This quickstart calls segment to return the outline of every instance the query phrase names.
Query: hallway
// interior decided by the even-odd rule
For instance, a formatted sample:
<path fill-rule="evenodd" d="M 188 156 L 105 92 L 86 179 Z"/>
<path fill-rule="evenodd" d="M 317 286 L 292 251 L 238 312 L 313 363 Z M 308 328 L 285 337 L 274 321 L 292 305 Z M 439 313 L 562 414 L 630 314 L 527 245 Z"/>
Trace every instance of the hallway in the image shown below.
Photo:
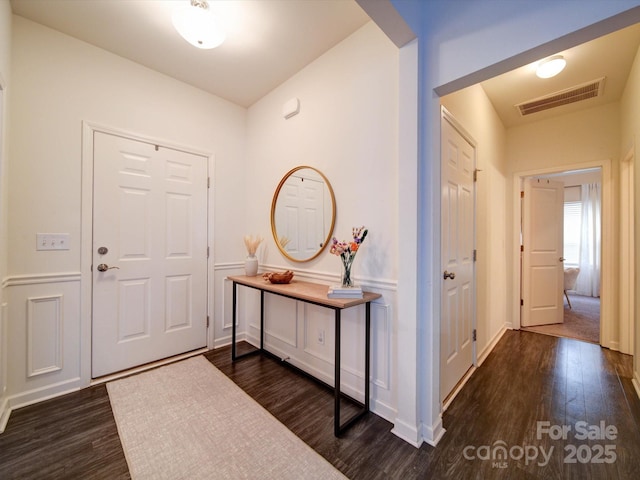
<path fill-rule="evenodd" d="M 567 302 L 564 303 L 564 314 L 563 323 L 547 325 L 526 327 L 522 327 L 523 330 L 562 337 L 572 338 L 598 344 L 600 344 L 600 325 L 601 303 L 599 298 L 578 295 L 571 293 L 569 296 L 572 308 L 570 308 Z"/>

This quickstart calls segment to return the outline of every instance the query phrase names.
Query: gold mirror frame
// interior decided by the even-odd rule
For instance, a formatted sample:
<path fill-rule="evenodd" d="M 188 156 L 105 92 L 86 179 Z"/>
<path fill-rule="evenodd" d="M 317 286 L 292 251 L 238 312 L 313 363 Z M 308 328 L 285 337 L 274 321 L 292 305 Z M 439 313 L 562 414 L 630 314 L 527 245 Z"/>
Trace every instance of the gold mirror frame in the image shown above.
<path fill-rule="evenodd" d="M 306 166 L 298 166 L 286 173 L 276 188 L 273 198 L 271 208 L 271 227 L 272 233 L 275 243 L 282 254 L 289 260 L 300 263 L 312 260 L 319 256 L 331 239 L 335 225 L 336 211 L 336 203 L 334 193 L 330 183 L 323 173 L 314 167 Z M 311 169 L 321 177 L 329 193 L 331 201 L 331 222 L 327 234 L 318 250 L 311 256 L 307 258 L 294 258 L 281 244 L 276 225 L 276 211 L 279 195 L 287 180 L 295 173 L 304 169 Z"/>

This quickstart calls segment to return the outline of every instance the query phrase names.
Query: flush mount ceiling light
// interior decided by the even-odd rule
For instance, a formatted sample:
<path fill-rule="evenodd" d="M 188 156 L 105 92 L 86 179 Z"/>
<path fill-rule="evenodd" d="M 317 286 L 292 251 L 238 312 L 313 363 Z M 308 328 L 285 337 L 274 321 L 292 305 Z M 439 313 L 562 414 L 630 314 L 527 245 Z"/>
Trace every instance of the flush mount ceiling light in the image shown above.
<path fill-rule="evenodd" d="M 537 67 L 536 74 L 539 78 L 550 78 L 558 74 L 565 68 L 566 64 L 566 60 L 560 55 L 556 55 L 544 60 L 539 63 Z"/>
<path fill-rule="evenodd" d="M 175 28 L 185 40 L 194 46 L 203 49 L 212 49 L 222 44 L 225 38 L 225 34 L 216 21 L 206 0 L 190 0 L 190 4 L 179 8 L 174 11 L 172 17 L 172 21 Z"/>

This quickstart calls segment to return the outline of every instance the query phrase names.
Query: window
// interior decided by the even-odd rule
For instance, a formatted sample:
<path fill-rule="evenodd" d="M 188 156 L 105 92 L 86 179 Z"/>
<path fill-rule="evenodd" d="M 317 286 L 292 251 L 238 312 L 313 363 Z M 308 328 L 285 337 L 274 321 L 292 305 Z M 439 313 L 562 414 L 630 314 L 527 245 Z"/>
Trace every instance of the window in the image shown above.
<path fill-rule="evenodd" d="M 579 264 L 580 253 L 581 231 L 582 203 L 579 201 L 569 201 L 564 203 L 564 251 L 563 255 L 565 259 L 564 264 L 568 267 L 577 267 Z"/>

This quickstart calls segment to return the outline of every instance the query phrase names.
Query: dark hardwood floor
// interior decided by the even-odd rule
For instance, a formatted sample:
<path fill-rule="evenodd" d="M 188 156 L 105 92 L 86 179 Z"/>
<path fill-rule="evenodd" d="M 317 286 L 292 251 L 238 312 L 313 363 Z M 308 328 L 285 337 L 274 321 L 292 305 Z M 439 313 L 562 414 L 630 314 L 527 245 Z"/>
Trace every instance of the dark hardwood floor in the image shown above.
<path fill-rule="evenodd" d="M 443 419 L 447 432 L 436 448 L 426 445 L 416 449 L 390 433 L 392 424 L 371 413 L 340 438 L 333 437 L 333 396 L 331 390 L 270 357 L 252 356 L 232 364 L 229 346 L 209 352 L 204 356 L 301 438 L 351 479 L 635 479 L 640 478 L 640 402 L 631 383 L 631 357 L 607 350 L 585 342 L 519 331 L 509 331 L 451 404 Z M 0 479 L 99 478 L 111 479 L 130 478 L 104 386 L 98 386 L 15 411 L 0 439 Z M 570 428 L 565 439 L 554 440 L 549 433 L 564 428 Z M 596 438 L 603 423 L 609 438 Z M 484 459 L 505 451 L 506 458 Z M 583 430 L 595 438 L 580 440 Z M 548 422 L 544 431 L 537 422 Z"/>

